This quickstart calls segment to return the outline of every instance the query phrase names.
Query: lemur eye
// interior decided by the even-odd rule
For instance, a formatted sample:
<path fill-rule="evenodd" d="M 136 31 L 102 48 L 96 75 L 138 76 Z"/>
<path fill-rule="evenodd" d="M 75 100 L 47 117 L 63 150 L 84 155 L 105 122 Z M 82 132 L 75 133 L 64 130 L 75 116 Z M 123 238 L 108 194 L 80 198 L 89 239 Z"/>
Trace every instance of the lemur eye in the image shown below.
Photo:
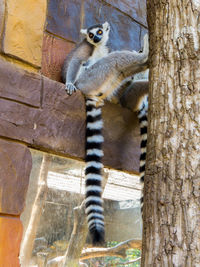
<path fill-rule="evenodd" d="M 103 31 L 102 30 L 98 30 L 97 33 L 98 35 L 102 35 L 103 33 Z"/>
<path fill-rule="evenodd" d="M 93 33 L 89 33 L 89 37 L 92 39 L 94 36 L 94 34 Z"/>

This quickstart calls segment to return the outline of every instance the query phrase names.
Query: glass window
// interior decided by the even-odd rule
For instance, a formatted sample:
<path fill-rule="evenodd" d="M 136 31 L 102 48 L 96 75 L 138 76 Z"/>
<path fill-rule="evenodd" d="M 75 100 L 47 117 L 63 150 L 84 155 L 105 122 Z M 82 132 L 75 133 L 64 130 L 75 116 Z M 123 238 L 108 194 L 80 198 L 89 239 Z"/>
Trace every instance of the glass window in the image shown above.
<path fill-rule="evenodd" d="M 43 267 L 48 266 L 60 266 L 68 249 L 72 258 L 76 255 L 81 255 L 79 260 L 83 266 L 113 266 L 110 264 L 118 264 L 115 266 L 124 266 L 125 262 L 129 262 L 140 256 L 140 250 L 132 248 L 140 248 L 141 244 L 141 234 L 142 228 L 139 202 L 141 189 L 138 176 L 105 168 L 105 173 L 108 178 L 105 186 L 103 195 L 104 201 L 106 232 L 106 245 L 103 253 L 97 248 L 92 250 L 91 245 L 87 236 L 87 227 L 85 220 L 84 208 L 80 209 L 81 204 L 84 198 L 84 171 L 85 163 L 80 161 L 31 150 L 33 163 L 29 186 L 27 194 L 25 209 L 21 216 L 24 228 L 24 233 L 21 245 L 20 260 L 22 267 L 33 266 Z M 129 266 L 139 266 L 139 261 L 128 265 Z M 123 241 L 129 249 L 123 249 Z M 121 256 L 127 256 L 122 260 Z M 115 247 L 110 250 L 109 247 Z M 126 240 L 130 240 L 128 244 Z"/>

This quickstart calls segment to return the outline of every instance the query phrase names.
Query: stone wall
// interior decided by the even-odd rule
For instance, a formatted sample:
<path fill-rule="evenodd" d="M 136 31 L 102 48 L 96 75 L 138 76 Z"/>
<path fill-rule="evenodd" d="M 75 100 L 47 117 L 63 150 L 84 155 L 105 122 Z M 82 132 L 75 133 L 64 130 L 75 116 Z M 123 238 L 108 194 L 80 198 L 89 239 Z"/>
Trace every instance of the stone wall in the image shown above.
<path fill-rule="evenodd" d="M 101 1 L 103 0 L 78 0 L 74 1 L 68 0 L 49 0 L 47 15 L 47 20 L 45 26 L 45 30 L 43 46 L 42 67 L 42 73 L 49 78 L 60 81 L 60 68 L 65 57 L 64 55 L 70 51 L 77 42 L 81 40 L 80 29 L 99 23 L 107 21 L 111 24 L 111 28 L 109 45 L 113 51 L 114 50 L 126 49 L 133 50 L 139 50 L 143 35 L 147 32 L 146 13 L 146 1 L 132 0 L 115 1 L 111 0 Z"/>
<path fill-rule="evenodd" d="M 79 29 L 98 22 L 110 21 L 111 27 L 111 49 L 139 49 L 142 36 L 146 32 L 145 1 L 133 0 L 120 1 L 80 0 L 73 1 L 69 0 L 51 0 L 47 1 L 41 0 L 0 0 L 0 267 L 15 267 L 19 266 L 18 254 L 22 235 L 22 226 L 19 215 L 23 211 L 32 163 L 29 147 L 83 160 L 84 156 L 85 111 L 83 95 L 79 92 L 70 97 L 65 92 L 63 84 L 59 83 L 61 66 L 66 55 L 80 39 Z M 109 167 L 137 173 L 139 161 L 139 134 L 137 121 L 135 115 L 130 111 L 112 104 L 107 104 L 103 111 L 105 126 L 104 164 Z"/>

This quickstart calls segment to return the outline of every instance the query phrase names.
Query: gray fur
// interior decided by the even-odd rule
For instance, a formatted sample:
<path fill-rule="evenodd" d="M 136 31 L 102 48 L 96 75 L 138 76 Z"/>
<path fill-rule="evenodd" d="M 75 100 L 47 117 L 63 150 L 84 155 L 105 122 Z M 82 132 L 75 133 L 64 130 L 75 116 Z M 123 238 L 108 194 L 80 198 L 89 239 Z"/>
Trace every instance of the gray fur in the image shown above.
<path fill-rule="evenodd" d="M 121 84 L 123 80 L 130 76 L 132 76 L 136 73 L 146 70 L 148 67 L 148 35 L 145 35 L 144 40 L 144 46 L 143 53 L 139 53 L 135 51 L 117 51 L 110 53 L 91 66 L 87 69 L 82 72 L 79 77 L 75 83 L 75 86 L 80 90 L 88 97 L 97 97 L 100 101 L 112 96 L 116 89 Z M 97 95 L 102 95 L 98 98 Z"/>
<path fill-rule="evenodd" d="M 86 35 L 86 38 L 73 49 L 66 58 L 62 70 L 62 79 L 66 86 L 66 90 L 68 94 L 72 94 L 76 89 L 75 83 L 79 76 L 82 72 L 101 58 L 108 54 L 108 48 L 106 45 L 108 39 L 110 28 L 109 24 L 106 21 L 104 24 L 96 25 L 90 27 L 90 28 L 81 30 L 82 34 Z M 88 36 L 91 32 L 94 36 L 94 37 L 98 38 L 98 42 L 95 42 L 95 39 L 92 39 Z M 98 29 L 102 29 L 102 34 L 99 36 L 97 35 Z"/>
<path fill-rule="evenodd" d="M 88 59 L 92 54 L 94 49 L 94 46 L 91 44 L 87 42 L 86 37 L 81 43 L 72 50 L 66 58 L 62 69 L 62 79 L 66 84 L 66 88 L 67 92 L 70 88 L 69 89 L 68 85 L 74 86 L 74 91 L 77 90 L 76 89 L 74 85 L 75 82 L 78 77 L 79 72 L 82 66 Z M 73 91 L 72 92 L 68 92 L 71 94 Z"/>
<path fill-rule="evenodd" d="M 148 95 L 149 83 L 149 81 L 147 80 L 136 80 L 138 81 L 134 81 L 130 82 L 130 83 L 123 92 L 120 97 L 120 102 L 122 106 L 128 108 L 133 111 L 137 111 L 140 109 L 139 107 L 144 98 L 145 95 Z"/>

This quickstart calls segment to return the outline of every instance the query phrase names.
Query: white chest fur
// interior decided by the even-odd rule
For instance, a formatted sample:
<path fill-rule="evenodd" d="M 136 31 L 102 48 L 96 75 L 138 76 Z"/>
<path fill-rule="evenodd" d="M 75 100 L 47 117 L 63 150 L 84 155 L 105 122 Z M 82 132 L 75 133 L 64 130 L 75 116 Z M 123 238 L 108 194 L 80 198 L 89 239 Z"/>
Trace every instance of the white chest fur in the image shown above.
<path fill-rule="evenodd" d="M 95 63 L 100 59 L 108 55 L 108 48 L 105 46 L 99 46 L 95 47 L 95 48 L 92 55 L 88 60 L 89 62 L 89 66 L 93 65 Z"/>
<path fill-rule="evenodd" d="M 82 65 L 81 66 L 77 75 L 77 79 L 82 73 L 82 72 L 94 64 L 99 60 L 104 57 L 108 55 L 108 47 L 104 46 L 100 45 L 102 46 L 99 46 L 95 47 L 95 48 L 92 55 L 88 58 L 87 62 Z"/>

